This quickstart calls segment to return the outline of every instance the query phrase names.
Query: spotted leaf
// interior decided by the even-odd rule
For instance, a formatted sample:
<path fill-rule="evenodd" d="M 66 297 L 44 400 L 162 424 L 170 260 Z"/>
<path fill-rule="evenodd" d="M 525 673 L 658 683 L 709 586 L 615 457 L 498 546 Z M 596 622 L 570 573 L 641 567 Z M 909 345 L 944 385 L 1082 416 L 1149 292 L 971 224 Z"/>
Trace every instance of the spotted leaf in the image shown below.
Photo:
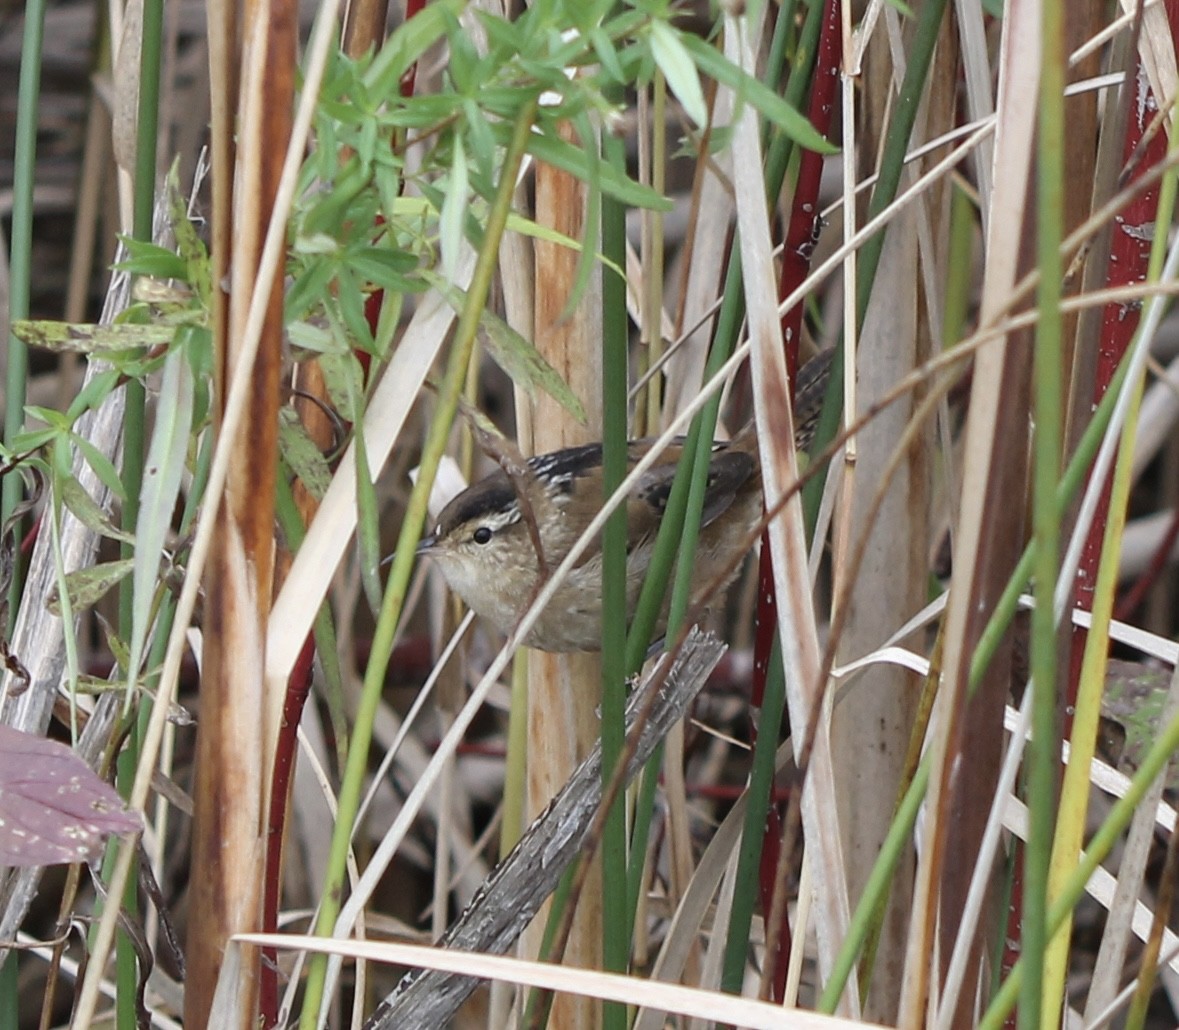
<path fill-rule="evenodd" d="M 86 861 L 99 854 L 107 835 L 134 832 L 141 827 L 139 814 L 127 809 L 117 792 L 99 777 L 75 754 L 63 744 L 0 725 L 0 865 L 35 866 Z"/>

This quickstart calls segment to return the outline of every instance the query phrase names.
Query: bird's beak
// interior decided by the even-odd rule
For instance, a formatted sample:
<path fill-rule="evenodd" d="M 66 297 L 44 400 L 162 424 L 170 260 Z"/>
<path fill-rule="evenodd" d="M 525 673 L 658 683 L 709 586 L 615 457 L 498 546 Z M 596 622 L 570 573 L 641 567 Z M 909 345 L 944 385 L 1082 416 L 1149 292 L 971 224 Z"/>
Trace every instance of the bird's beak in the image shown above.
<path fill-rule="evenodd" d="M 433 533 L 421 539 L 415 550 L 415 556 L 429 555 L 432 551 L 436 544 L 436 538 Z M 395 557 L 395 551 L 380 562 L 382 568 L 392 563 Z"/>

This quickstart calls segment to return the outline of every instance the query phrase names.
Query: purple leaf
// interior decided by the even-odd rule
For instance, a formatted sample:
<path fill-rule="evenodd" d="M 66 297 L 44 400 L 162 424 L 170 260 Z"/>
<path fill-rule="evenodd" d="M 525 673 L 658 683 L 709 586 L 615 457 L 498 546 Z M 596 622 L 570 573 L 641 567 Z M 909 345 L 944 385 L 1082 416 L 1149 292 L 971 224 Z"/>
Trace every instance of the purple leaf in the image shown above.
<path fill-rule="evenodd" d="M 99 853 L 107 835 L 135 832 L 142 828 L 139 813 L 127 809 L 121 797 L 65 745 L 0 724 L 0 865 L 35 866 L 86 861 Z"/>

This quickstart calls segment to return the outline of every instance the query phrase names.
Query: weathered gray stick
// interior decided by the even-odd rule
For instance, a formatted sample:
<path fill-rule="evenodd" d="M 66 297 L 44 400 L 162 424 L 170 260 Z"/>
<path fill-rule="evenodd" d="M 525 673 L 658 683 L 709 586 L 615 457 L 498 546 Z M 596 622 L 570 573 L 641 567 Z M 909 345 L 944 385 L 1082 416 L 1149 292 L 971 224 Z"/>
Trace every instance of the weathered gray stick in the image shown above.
<path fill-rule="evenodd" d="M 602 798 L 601 747 L 595 748 L 545 811 L 533 822 L 511 853 L 495 868 L 471 904 L 438 942 L 441 948 L 504 955 L 556 887 L 566 868 L 576 859 Z M 658 690 L 625 772 L 628 784 L 689 706 L 726 648 L 714 636 L 692 630 L 660 687 L 661 673 L 658 666 L 631 699 L 627 711 L 628 734 L 632 731 L 636 715 L 646 707 L 650 689 Z M 419 971 L 408 974 L 365 1023 L 365 1030 L 430 1030 L 445 1025 L 478 985 L 479 979 L 437 971 Z"/>

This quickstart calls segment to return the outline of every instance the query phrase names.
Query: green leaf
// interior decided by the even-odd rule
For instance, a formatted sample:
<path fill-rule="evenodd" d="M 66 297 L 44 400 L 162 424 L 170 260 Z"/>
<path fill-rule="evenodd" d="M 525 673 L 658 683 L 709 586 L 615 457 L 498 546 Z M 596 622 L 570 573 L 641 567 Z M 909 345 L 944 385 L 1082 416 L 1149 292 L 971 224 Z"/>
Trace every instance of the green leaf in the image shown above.
<path fill-rule="evenodd" d="M 284 320 L 289 323 L 305 318 L 310 311 L 321 302 L 335 273 L 333 262 L 321 258 L 308 263 L 301 272 L 296 272 L 294 281 L 287 293 L 284 302 Z"/>
<path fill-rule="evenodd" d="M 586 182 L 593 178 L 592 161 L 584 150 L 552 135 L 533 133 L 529 138 L 528 149 L 537 159 L 553 165 Z M 672 201 L 648 187 L 633 181 L 618 173 L 608 164 L 600 163 L 597 173 L 602 192 L 628 205 L 662 211 L 670 211 L 673 206 Z"/>
<path fill-rule="evenodd" d="M 549 227 L 541 225 L 530 219 L 515 212 L 510 212 L 507 221 L 507 229 L 529 237 L 542 240 L 580 252 L 582 248 L 581 242 Z M 616 263 L 602 252 L 598 252 L 595 256 L 600 263 L 625 280 L 624 272 Z"/>
<path fill-rule="evenodd" d="M 708 114 L 696 66 L 680 39 L 679 34 L 663 21 L 655 20 L 650 25 L 650 40 L 652 55 L 667 81 L 668 85 L 680 102 L 688 115 L 698 127 L 704 128 L 708 120 Z"/>
<path fill-rule="evenodd" d="M 525 15 L 514 22 L 504 18 L 495 16 L 481 9 L 477 9 L 476 14 L 482 23 L 487 34 L 492 55 L 501 64 L 507 64 L 510 59 L 521 52 L 526 47 L 528 22 Z"/>
<path fill-rule="evenodd" d="M 279 446 L 283 460 L 316 500 L 322 500 L 331 481 L 332 473 L 325 457 L 310 436 L 295 410 L 288 406 L 279 410 Z"/>
<path fill-rule="evenodd" d="M 400 315 L 404 306 L 404 293 L 397 291 L 385 291 L 381 299 L 376 328 L 374 332 L 374 353 L 382 361 L 387 360 L 400 322 Z M 375 385 L 375 376 L 370 382 Z M 424 281 L 420 285 L 425 286 Z"/>
<path fill-rule="evenodd" d="M 781 128 L 784 133 L 805 148 L 821 154 L 831 154 L 839 151 L 817 132 L 807 118 L 763 84 L 732 63 L 711 45 L 701 38 L 684 34 L 679 37 L 700 71 L 733 89 L 738 97 L 751 103 L 767 120 Z"/>
<path fill-rule="evenodd" d="M 298 235 L 294 240 L 292 249 L 297 255 L 336 255 L 340 249 L 339 241 L 332 235 L 322 232 Z"/>
<path fill-rule="evenodd" d="M 497 316 L 486 310 L 480 315 L 480 326 L 484 334 L 483 340 L 489 355 L 512 380 L 532 398 L 538 388 L 553 398 L 582 424 L 587 421 L 583 406 L 565 381 L 532 344 Z M 456 311 L 462 311 L 465 293 L 435 274 L 429 273 L 430 282 Z"/>
<path fill-rule="evenodd" d="M 373 347 L 372 331 L 365 313 L 367 294 L 361 290 L 359 281 L 346 264 L 337 271 L 337 294 L 335 307 L 346 328 L 351 344 L 368 353 L 372 353 Z M 332 315 L 332 305 L 327 301 L 328 312 Z"/>
<path fill-rule="evenodd" d="M 112 353 L 171 344 L 175 331 L 174 326 L 163 324 L 133 324 L 103 325 L 70 323 L 45 320 L 17 320 L 12 323 L 12 332 L 27 345 L 57 352 L 100 353 Z"/>
<path fill-rule="evenodd" d="M 286 331 L 292 345 L 302 350 L 318 354 L 339 349 L 336 339 L 325 326 L 304 321 L 288 324 Z"/>
<path fill-rule="evenodd" d="M 38 450 L 50 443 L 58 437 L 60 431 L 55 428 L 43 428 L 18 433 L 11 442 L 10 446 L 12 454 L 22 454 Z"/>
<path fill-rule="evenodd" d="M 186 268 L 184 277 L 205 306 L 211 303 L 211 266 L 208 253 L 189 216 L 187 200 L 179 190 L 178 179 L 179 158 L 168 173 L 167 190 L 170 218 L 178 256 L 184 261 Z"/>
<path fill-rule="evenodd" d="M 363 166 L 367 169 L 372 166 L 378 142 L 378 124 L 376 120 L 371 118 L 362 122 L 358 140 L 356 146 L 357 153 Z"/>
<path fill-rule="evenodd" d="M 119 238 L 126 250 L 127 257 L 111 266 L 118 271 L 124 271 L 137 276 L 147 276 L 155 278 L 186 280 L 187 263 L 174 251 L 156 244 L 120 235 Z"/>
<path fill-rule="evenodd" d="M 72 425 L 85 411 L 97 409 L 110 393 L 120 385 L 121 375 L 117 369 L 108 368 L 91 376 L 89 380 L 85 381 L 73 399 L 66 413 L 67 420 Z"/>
<path fill-rule="evenodd" d="M 350 349 L 338 349 L 321 354 L 319 361 L 324 377 L 325 387 L 333 405 L 345 421 L 355 423 L 357 419 L 357 413 L 351 400 L 360 394 L 361 369 Z"/>
<path fill-rule="evenodd" d="M 196 379 L 211 377 L 213 366 L 213 336 L 207 325 L 182 325 L 177 328 L 174 344 L 175 348 L 185 354 Z"/>
<path fill-rule="evenodd" d="M 184 471 L 193 413 L 194 385 L 191 367 L 183 351 L 173 350 L 165 361 L 154 425 L 143 473 L 136 527 L 135 565 L 132 593 L 132 629 L 129 644 L 129 677 L 138 675 L 153 615 L 155 585 L 158 578 L 160 554 L 164 551 Z"/>
<path fill-rule="evenodd" d="M 85 526 L 96 534 L 127 543 L 135 544 L 135 536 L 114 525 L 108 512 L 98 505 L 76 478 L 68 476 L 58 480 L 57 489 L 62 501 L 70 512 Z"/>
<path fill-rule="evenodd" d="M 495 138 L 484 114 L 472 98 L 463 101 L 463 115 L 475 165 L 481 177 L 489 180 L 493 178 L 497 150 Z"/>
<path fill-rule="evenodd" d="M 407 277 L 407 273 L 415 272 L 419 264 L 419 256 L 406 250 L 387 245 L 383 246 L 363 246 L 350 249 L 346 256 L 346 263 L 360 279 L 379 287 L 395 290 L 420 290 L 424 287 Z"/>
<path fill-rule="evenodd" d="M 449 50 L 449 60 L 447 64 L 447 70 L 453 81 L 455 90 L 463 96 L 472 96 L 476 94 L 479 86 L 477 71 L 480 64 L 478 54 L 471 40 L 456 17 L 450 20 L 447 33 L 447 39 Z"/>
<path fill-rule="evenodd" d="M 627 83 L 627 78 L 623 71 L 616 49 L 609 35 L 599 27 L 592 30 L 588 33 L 588 38 L 602 67 L 615 83 Z"/>
<path fill-rule="evenodd" d="M 67 595 L 72 609 L 75 614 L 81 609 L 91 607 L 123 580 L 132 571 L 134 559 L 122 559 L 67 573 L 64 577 Z M 58 589 L 54 584 L 46 602 L 46 608 L 54 615 L 61 618 L 62 610 Z"/>
<path fill-rule="evenodd" d="M 25 410 L 28 417 L 42 421 L 54 429 L 54 435 L 70 431 L 71 421 L 63 414 L 55 409 L 34 405 L 27 405 Z"/>
<path fill-rule="evenodd" d="M 70 432 L 70 437 L 72 445 L 80 450 L 87 462 L 103 484 L 120 501 L 125 500 L 125 493 L 121 479 L 111 460 L 88 440 L 78 434 Z"/>

